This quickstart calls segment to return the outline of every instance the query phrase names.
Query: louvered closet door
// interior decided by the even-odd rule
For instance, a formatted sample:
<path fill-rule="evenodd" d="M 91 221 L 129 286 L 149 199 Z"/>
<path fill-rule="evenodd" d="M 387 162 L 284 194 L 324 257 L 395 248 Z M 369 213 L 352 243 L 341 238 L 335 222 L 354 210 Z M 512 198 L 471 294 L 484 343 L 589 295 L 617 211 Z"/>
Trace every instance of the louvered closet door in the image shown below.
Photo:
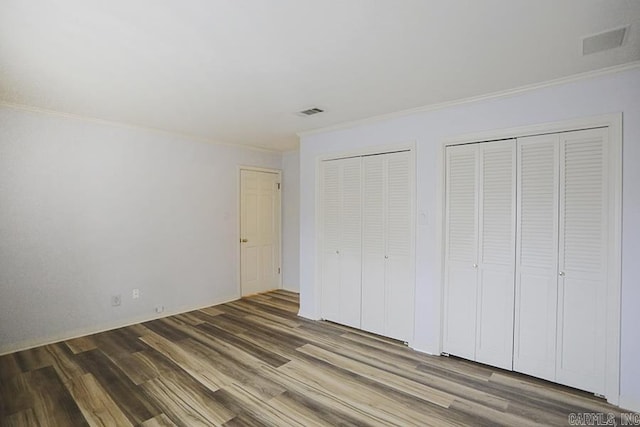
<path fill-rule="evenodd" d="M 386 169 L 386 251 L 385 298 L 386 302 L 385 319 L 385 331 L 384 335 L 407 342 L 413 339 L 414 307 L 414 278 L 412 217 L 413 207 L 412 189 L 414 178 L 410 152 L 399 152 L 385 155 Z"/>
<path fill-rule="evenodd" d="M 322 180 L 322 245 L 323 251 L 321 272 L 322 290 L 322 318 L 355 327 L 360 327 L 361 258 L 361 217 L 360 158 L 327 161 L 323 163 Z"/>
<path fill-rule="evenodd" d="M 479 230 L 478 265 L 476 356 L 477 361 L 506 369 L 512 369 L 513 337 L 514 271 L 515 249 L 515 209 L 516 153 L 515 140 L 479 143 L 479 215 L 478 226 Z"/>
<path fill-rule="evenodd" d="M 544 135 L 517 139 L 518 154 L 517 223 L 515 324 L 514 343 L 514 370 L 550 380 L 555 381 L 555 361 L 557 297 L 558 211 L 558 135 Z"/>
<path fill-rule="evenodd" d="M 367 156 L 363 157 L 363 271 L 362 294 L 362 328 L 371 332 L 405 341 L 411 340 L 413 336 L 414 302 L 413 234 L 411 230 L 413 205 L 412 198 L 412 191 L 414 172 L 410 152 L 395 153 Z"/>
<path fill-rule="evenodd" d="M 385 334 L 386 300 L 385 295 L 385 282 L 386 270 L 385 266 L 386 244 L 385 230 L 386 218 L 385 208 L 386 204 L 385 184 L 386 178 L 386 163 L 384 155 L 363 157 L 363 242 L 362 249 L 363 253 L 362 284 L 362 328 L 367 331 L 382 335 Z"/>
<path fill-rule="evenodd" d="M 564 384 L 605 395 L 605 345 L 606 339 L 608 208 L 607 132 L 601 129 L 583 131 L 560 134 L 560 229 L 557 357 L 556 363 L 557 381 Z"/>
<path fill-rule="evenodd" d="M 475 352 L 477 293 L 477 276 L 478 208 L 477 197 L 478 171 L 478 144 L 446 147 L 445 260 L 445 319 L 443 348 L 445 352 L 473 360 L 475 359 Z"/>
<path fill-rule="evenodd" d="M 321 280 L 321 292 L 322 318 L 329 320 L 340 322 L 340 259 L 339 252 L 341 245 L 340 235 L 341 231 L 340 213 L 341 209 L 340 160 L 323 162 L 321 183 L 322 189 L 322 229 L 321 236 L 323 240 L 321 245 L 322 249 Z"/>

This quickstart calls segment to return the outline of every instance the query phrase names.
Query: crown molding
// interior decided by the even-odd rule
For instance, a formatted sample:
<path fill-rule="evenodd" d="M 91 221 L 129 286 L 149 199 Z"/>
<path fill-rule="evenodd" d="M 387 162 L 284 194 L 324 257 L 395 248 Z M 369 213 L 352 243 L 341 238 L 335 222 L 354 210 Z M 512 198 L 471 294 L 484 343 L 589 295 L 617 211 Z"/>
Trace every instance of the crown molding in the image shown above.
<path fill-rule="evenodd" d="M 83 121 L 110 126 L 152 132 L 177 137 L 211 145 L 220 145 L 238 148 L 248 149 L 272 153 L 280 153 L 282 150 L 270 149 L 265 147 L 246 144 L 236 144 L 228 142 L 214 140 L 192 134 L 152 127 L 110 120 L 47 109 L 39 107 L 9 102 L 0 100 L 0 107 L 40 114 L 63 118 Z"/>
<path fill-rule="evenodd" d="M 373 116 L 368 118 L 351 121 L 305 131 L 298 132 L 297 135 L 301 138 L 322 133 L 339 130 L 343 130 L 367 124 L 370 124 L 420 113 L 429 112 L 486 100 L 502 98 L 545 88 L 593 78 L 640 68 L 640 60 L 623 64 L 591 71 L 585 72 L 547 81 L 477 96 L 422 106 L 390 113 Z"/>

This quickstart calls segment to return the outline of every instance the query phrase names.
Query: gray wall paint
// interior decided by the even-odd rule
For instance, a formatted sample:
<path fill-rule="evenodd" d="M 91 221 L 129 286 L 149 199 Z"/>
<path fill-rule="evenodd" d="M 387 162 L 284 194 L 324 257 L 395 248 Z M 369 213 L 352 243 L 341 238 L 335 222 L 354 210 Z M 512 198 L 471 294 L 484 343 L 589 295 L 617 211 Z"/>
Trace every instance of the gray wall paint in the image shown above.
<path fill-rule="evenodd" d="M 44 342 L 118 326 L 158 316 L 153 309 L 158 305 L 166 306 L 164 315 L 238 298 L 238 165 L 281 168 L 281 154 L 199 142 L 164 133 L 0 107 L 0 353 Z M 111 307 L 110 296 L 122 294 L 122 306 Z M 140 289 L 141 297 L 133 301 L 131 294 L 133 288 Z"/>
<path fill-rule="evenodd" d="M 283 153 L 282 163 L 283 165 L 283 197 L 282 204 L 283 226 L 283 246 L 282 250 L 283 256 L 283 288 L 297 292 L 299 291 L 299 205 L 300 193 L 299 178 L 300 174 L 299 165 L 299 150 Z"/>
<path fill-rule="evenodd" d="M 636 68 L 629 71 L 538 89 L 511 96 L 469 103 L 431 112 L 423 112 L 346 129 L 312 135 L 302 138 L 300 149 L 300 247 L 301 313 L 309 317 L 319 317 L 319 290 L 315 285 L 315 242 L 316 160 L 318 156 L 398 143 L 417 141 L 417 211 L 425 220 L 418 222 L 416 240 L 416 300 L 415 339 L 412 344 L 415 348 L 434 353 L 439 351 L 441 307 L 440 249 L 437 245 L 436 213 L 440 206 L 437 197 L 439 181 L 439 150 L 446 139 L 470 133 L 580 118 L 623 111 L 623 226 L 621 360 L 621 405 L 640 411 L 640 343 L 637 326 L 640 322 L 640 211 L 640 101 L 640 69 Z"/>

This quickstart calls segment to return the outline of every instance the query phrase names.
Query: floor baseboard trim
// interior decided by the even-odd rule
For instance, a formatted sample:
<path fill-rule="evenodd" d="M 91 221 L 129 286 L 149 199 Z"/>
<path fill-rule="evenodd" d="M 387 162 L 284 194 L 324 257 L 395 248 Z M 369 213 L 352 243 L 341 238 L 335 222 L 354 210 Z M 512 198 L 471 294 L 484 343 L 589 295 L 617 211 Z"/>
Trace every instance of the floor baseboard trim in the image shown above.
<path fill-rule="evenodd" d="M 60 342 L 121 328 L 141 323 L 168 317 L 188 312 L 226 303 L 240 299 L 240 296 L 233 296 L 213 301 L 201 306 L 185 307 L 155 315 L 149 316 L 142 316 L 127 320 L 123 322 L 117 322 L 112 324 L 83 328 L 70 332 L 6 345 L 0 347 L 0 356 Z"/>

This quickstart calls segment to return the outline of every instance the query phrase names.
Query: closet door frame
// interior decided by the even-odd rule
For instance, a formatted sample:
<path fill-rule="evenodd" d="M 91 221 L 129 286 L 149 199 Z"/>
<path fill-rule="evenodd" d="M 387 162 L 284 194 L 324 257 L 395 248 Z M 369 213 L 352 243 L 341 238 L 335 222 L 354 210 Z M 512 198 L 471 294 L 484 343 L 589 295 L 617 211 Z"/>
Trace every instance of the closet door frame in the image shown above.
<path fill-rule="evenodd" d="M 607 290 L 607 319 L 605 343 L 600 344 L 606 346 L 606 398 L 608 402 L 618 406 L 620 399 L 620 358 L 621 298 L 621 274 L 622 216 L 622 124 L 623 116 L 621 112 L 572 120 L 545 123 L 519 127 L 460 135 L 443 141 L 439 151 L 439 167 L 437 191 L 436 228 L 440 273 L 440 337 L 437 349 L 438 354 L 442 353 L 443 340 L 445 279 L 445 172 L 445 150 L 447 146 L 517 138 L 521 137 L 598 128 L 608 128 L 608 162 L 609 226 L 607 255 L 608 259 Z"/>
<path fill-rule="evenodd" d="M 416 276 L 415 272 L 416 240 L 416 189 L 416 141 L 369 147 L 363 149 L 338 152 L 317 156 L 315 163 L 315 216 L 314 220 L 315 226 L 315 247 L 316 251 L 314 259 L 315 273 L 313 301 L 315 301 L 314 310 L 315 315 L 299 313 L 302 317 L 322 319 L 322 262 L 324 249 L 322 245 L 323 221 L 322 206 L 322 162 L 347 158 L 406 151 L 410 151 L 410 161 L 412 170 L 411 174 L 413 181 L 411 188 L 411 233 L 412 239 L 411 244 L 411 255 L 413 259 L 411 270 L 414 292 L 413 310 L 414 326 L 414 333 L 407 343 L 409 347 L 413 347 L 413 343 L 416 325 L 415 320 L 416 309 L 415 305 L 415 290 Z"/>

